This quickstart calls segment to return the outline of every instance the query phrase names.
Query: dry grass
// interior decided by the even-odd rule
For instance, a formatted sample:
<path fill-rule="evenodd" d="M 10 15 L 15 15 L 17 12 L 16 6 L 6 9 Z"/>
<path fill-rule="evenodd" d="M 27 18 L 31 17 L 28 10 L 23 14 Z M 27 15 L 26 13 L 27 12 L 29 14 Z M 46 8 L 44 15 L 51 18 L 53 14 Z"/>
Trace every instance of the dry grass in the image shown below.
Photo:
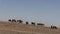
<path fill-rule="evenodd" d="M 42 26 L 44 27 L 39 26 L 35 26 L 31 25 L 21 24 L 9 22 L 6 22 L 0 21 L 0 34 L 60 34 L 60 29 L 51 29 L 48 27 L 46 27 Z"/>

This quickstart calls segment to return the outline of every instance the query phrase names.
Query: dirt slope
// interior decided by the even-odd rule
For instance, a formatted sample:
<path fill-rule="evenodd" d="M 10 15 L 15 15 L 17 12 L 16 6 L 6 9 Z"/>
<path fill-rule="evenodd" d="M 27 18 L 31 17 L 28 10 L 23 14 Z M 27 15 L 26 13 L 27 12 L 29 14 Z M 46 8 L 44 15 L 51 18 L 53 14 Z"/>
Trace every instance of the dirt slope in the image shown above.
<path fill-rule="evenodd" d="M 35 26 L 31 25 L 21 24 L 9 22 L 6 22 L 0 21 L 0 34 L 60 34 L 60 29 L 59 28 L 57 29 L 51 29 L 48 27 Z"/>

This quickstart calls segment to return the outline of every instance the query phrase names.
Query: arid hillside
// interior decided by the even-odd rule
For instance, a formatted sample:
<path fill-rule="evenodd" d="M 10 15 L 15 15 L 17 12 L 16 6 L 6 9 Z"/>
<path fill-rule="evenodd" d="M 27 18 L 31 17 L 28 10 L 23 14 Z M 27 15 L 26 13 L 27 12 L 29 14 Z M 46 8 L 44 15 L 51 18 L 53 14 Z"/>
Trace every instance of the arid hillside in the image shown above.
<path fill-rule="evenodd" d="M 0 21 L 0 34 L 60 34 L 60 28 L 56 29 L 52 29 L 48 27 L 40 26 L 29 25 L 27 24 L 28 25 L 19 23 L 12 22 L 8 22 Z"/>

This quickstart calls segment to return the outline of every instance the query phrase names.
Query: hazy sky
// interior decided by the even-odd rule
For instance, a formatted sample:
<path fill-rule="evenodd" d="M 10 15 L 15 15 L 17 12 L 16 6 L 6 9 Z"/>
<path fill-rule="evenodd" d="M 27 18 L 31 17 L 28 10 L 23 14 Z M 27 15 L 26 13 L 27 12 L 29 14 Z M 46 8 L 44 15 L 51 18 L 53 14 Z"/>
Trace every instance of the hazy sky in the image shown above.
<path fill-rule="evenodd" d="M 17 19 L 22 19 L 22 20 L 31 22 L 32 21 L 45 23 L 47 25 L 52 25 L 50 24 L 60 26 L 60 0 L 0 0 L 0 20 L 5 20 L 14 18 Z"/>

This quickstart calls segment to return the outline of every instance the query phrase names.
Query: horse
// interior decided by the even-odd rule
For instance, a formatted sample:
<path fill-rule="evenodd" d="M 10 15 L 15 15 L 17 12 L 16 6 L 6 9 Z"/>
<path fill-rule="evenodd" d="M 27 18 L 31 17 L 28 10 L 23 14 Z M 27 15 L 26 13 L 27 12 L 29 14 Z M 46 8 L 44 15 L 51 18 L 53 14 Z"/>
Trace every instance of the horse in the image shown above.
<path fill-rule="evenodd" d="M 53 29 L 58 29 L 56 28 L 58 27 L 54 26 L 51 25 L 52 30 Z"/>
<path fill-rule="evenodd" d="M 22 23 L 24 21 L 20 20 L 17 20 L 17 22 Z"/>

